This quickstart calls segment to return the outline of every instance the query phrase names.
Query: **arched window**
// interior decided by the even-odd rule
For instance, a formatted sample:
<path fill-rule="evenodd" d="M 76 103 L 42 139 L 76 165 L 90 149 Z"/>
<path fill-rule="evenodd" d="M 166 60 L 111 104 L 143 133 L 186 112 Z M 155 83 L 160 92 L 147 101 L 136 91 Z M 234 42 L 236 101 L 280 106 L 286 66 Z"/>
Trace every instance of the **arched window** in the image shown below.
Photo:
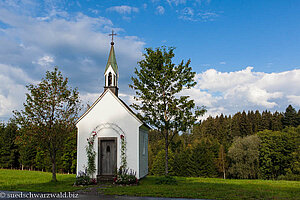
<path fill-rule="evenodd" d="M 109 72 L 108 79 L 108 86 L 111 86 L 112 84 L 112 74 L 113 73 Z"/>

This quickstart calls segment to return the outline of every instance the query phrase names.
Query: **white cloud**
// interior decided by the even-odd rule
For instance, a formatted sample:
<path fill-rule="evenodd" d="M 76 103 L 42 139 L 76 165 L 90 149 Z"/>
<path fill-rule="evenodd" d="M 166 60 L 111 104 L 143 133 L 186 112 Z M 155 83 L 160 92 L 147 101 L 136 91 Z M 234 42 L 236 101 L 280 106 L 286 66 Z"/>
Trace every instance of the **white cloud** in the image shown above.
<path fill-rule="evenodd" d="M 26 85 L 30 83 L 36 83 L 35 81 L 30 78 L 29 77 L 23 70 L 17 67 L 9 66 L 11 65 L 0 64 L 0 83 L 1 81 L 0 88 L 0 120 L 7 120 L 12 116 L 12 112 L 13 110 L 17 110 L 22 108 L 22 103 L 24 102 L 25 98 L 25 93 L 27 90 L 25 86 Z"/>
<path fill-rule="evenodd" d="M 163 15 L 165 12 L 165 10 L 163 6 L 157 6 L 156 10 L 158 14 Z"/>
<path fill-rule="evenodd" d="M 288 95 L 287 98 L 289 103 L 291 103 L 293 105 L 300 107 L 300 96 L 298 95 L 299 96 L 295 95 Z"/>
<path fill-rule="evenodd" d="M 24 101 L 25 95 L 25 84 L 33 80 L 39 80 L 43 77 L 46 70 L 51 70 L 53 66 L 58 65 L 64 76 L 69 78 L 70 84 L 73 88 L 78 87 L 80 93 L 96 93 L 100 94 L 103 90 L 103 71 L 105 67 L 110 47 L 110 38 L 108 35 L 112 29 L 121 34 L 123 30 L 113 25 L 112 21 L 103 17 L 90 17 L 81 13 L 71 16 L 55 16 L 50 13 L 44 14 L 45 20 L 38 17 L 16 13 L 8 9 L 0 8 L 0 21 L 8 26 L 1 29 L 0 46 L 6 48 L 0 48 L 0 63 L 2 66 L 0 73 L 1 77 L 1 83 L 9 83 L 10 86 L 0 86 L 1 105 L 0 118 L 3 118 L 19 107 Z M 118 35 L 115 39 L 115 50 L 120 73 L 119 86 L 121 91 L 128 92 L 128 76 L 133 74 L 134 68 L 142 57 L 142 52 L 145 43 L 135 36 L 122 36 Z M 10 70 L 22 70 L 13 74 L 24 74 L 24 78 L 3 74 L 3 66 L 15 66 Z"/>
<path fill-rule="evenodd" d="M 108 8 L 107 7 L 107 11 L 112 11 L 116 12 L 120 14 L 130 14 L 134 12 L 139 12 L 139 9 L 138 8 L 125 5 L 120 5 L 122 6 L 115 6 Z"/>
<path fill-rule="evenodd" d="M 37 64 L 41 65 L 42 66 L 51 66 L 54 62 L 54 58 L 52 56 L 46 55 L 38 59 Z"/>
<path fill-rule="evenodd" d="M 222 61 L 218 64 L 225 65 L 227 63 L 224 61 Z"/>
<path fill-rule="evenodd" d="M 214 69 L 210 69 L 196 75 L 197 85 L 192 90 L 186 91 L 195 101 L 199 105 L 207 106 L 208 112 L 206 116 L 219 114 L 223 113 L 228 114 L 232 114 L 238 111 L 247 110 L 264 110 L 266 109 L 276 111 L 274 110 L 284 111 L 288 104 L 292 104 L 295 106 L 300 106 L 300 86 L 300 69 L 276 73 L 253 72 L 251 67 L 247 67 L 247 68 L 239 71 L 229 72 L 219 72 Z"/>
<path fill-rule="evenodd" d="M 210 107 L 212 107 L 214 103 L 218 102 L 217 101 L 217 98 L 212 96 L 213 95 L 205 91 L 200 90 L 196 88 L 190 88 L 192 89 L 185 90 L 180 93 L 181 95 L 192 96 L 192 97 L 197 105 L 204 105 Z"/>
<path fill-rule="evenodd" d="M 110 20 L 102 17 L 89 17 L 80 13 L 69 20 L 62 18 L 55 18 L 47 21 L 43 21 L 27 16 L 20 16 L 2 9 L 0 12 L 0 20 L 11 26 L 3 30 L 3 34 L 0 39 L 0 46 L 4 46 L 7 48 L 0 48 L 0 59 L 2 63 L 7 63 L 17 66 L 22 66 L 22 69 L 29 72 L 33 76 L 40 76 L 46 70 L 39 65 L 45 64 L 53 66 L 56 65 L 61 66 L 62 70 L 68 74 L 80 88 L 88 91 L 92 91 L 91 83 L 82 83 L 86 79 L 99 82 L 105 66 L 110 46 L 110 38 L 107 34 L 113 29 L 118 32 L 123 30 L 115 28 Z M 115 39 L 115 49 L 118 62 L 120 66 L 121 81 L 124 81 L 124 75 L 131 73 L 137 62 L 141 57 L 144 43 L 136 37 L 121 37 L 117 36 Z M 93 69 L 98 76 L 92 77 L 87 68 Z"/>

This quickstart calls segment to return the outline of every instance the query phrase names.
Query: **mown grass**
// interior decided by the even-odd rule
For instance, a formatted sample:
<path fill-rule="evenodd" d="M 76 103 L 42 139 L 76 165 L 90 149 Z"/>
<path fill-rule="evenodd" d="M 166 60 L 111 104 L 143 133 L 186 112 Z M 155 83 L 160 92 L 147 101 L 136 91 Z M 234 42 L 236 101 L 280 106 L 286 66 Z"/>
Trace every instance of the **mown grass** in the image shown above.
<path fill-rule="evenodd" d="M 253 180 L 240 180 L 230 179 L 226 180 L 214 178 L 192 178 L 176 177 L 178 184 L 176 185 L 159 185 L 155 184 L 157 177 L 149 176 L 141 180 L 139 186 L 120 186 L 108 185 L 100 190 L 103 194 L 118 195 L 140 196 L 159 197 L 172 197 L 191 198 L 214 199 L 300 199 L 300 182 L 292 181 Z M 0 169 L 0 190 L 20 191 L 43 192 L 56 192 L 75 191 L 84 188 L 80 187 L 73 187 L 73 183 L 75 182 L 75 175 L 57 174 L 58 182 L 51 182 L 52 174 L 47 172 L 27 171 Z"/>
<path fill-rule="evenodd" d="M 230 179 L 226 180 L 214 178 L 192 178 L 176 177 L 178 184 L 176 185 L 159 185 L 155 184 L 156 177 L 150 176 L 141 180 L 139 186 L 113 186 L 103 189 L 101 189 L 103 193 L 113 195 L 145 196 L 154 197 L 166 197 L 212 199 L 300 199 L 300 182 L 292 181 L 283 181 L 261 180 L 240 180 Z"/>
<path fill-rule="evenodd" d="M 51 182 L 52 174 L 47 172 L 30 171 L 12 170 L 4 169 L 0 169 L 0 190 L 17 191 L 45 192 L 57 192 L 74 191 L 82 188 L 74 187 L 73 186 L 76 176 L 73 174 L 70 175 L 66 174 L 57 174 L 57 182 Z"/>

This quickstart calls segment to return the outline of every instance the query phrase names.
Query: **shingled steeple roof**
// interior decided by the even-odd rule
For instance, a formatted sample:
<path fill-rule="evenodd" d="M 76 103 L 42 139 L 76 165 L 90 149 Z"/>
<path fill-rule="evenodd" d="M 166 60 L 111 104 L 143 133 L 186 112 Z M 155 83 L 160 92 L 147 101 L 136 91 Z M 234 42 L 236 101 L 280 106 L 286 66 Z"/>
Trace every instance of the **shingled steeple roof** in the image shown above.
<path fill-rule="evenodd" d="M 115 55 L 114 46 L 114 42 L 111 42 L 111 47 L 108 60 L 105 70 L 104 74 L 108 69 L 110 65 L 111 65 L 111 66 L 116 74 L 118 74 L 118 68 Z"/>

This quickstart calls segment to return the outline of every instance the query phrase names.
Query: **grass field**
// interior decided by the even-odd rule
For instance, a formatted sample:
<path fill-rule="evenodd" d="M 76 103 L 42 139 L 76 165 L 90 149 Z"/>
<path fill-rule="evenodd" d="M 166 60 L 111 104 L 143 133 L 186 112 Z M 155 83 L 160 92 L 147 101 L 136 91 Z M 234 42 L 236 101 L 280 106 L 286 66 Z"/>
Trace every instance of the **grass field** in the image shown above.
<path fill-rule="evenodd" d="M 137 196 L 166 197 L 196 198 L 213 199 L 300 199 L 300 182 L 292 181 L 283 181 L 261 180 L 226 180 L 214 178 L 189 178 L 177 177 L 178 183 L 177 185 L 156 185 L 155 182 L 156 177 L 150 176 L 142 180 L 138 186 L 112 186 L 102 190 L 103 193 L 107 194 Z"/>
<path fill-rule="evenodd" d="M 156 176 L 149 176 L 146 178 L 141 180 L 139 186 L 122 186 L 106 185 L 106 187 L 102 187 L 101 192 L 105 194 L 118 195 L 140 196 L 163 197 L 201 198 L 208 199 L 300 199 L 300 182 L 292 181 L 251 180 L 227 180 L 212 178 L 191 178 L 175 177 L 178 181 L 177 185 L 155 185 Z M 80 187 L 73 187 L 73 183 L 75 182 L 75 175 L 57 174 L 58 183 L 51 182 L 52 174 L 47 172 L 27 171 L 0 169 L 0 190 L 22 191 L 41 192 L 54 192 L 75 191 L 84 188 Z"/>
<path fill-rule="evenodd" d="M 4 169 L 0 169 L 0 190 L 19 191 L 43 192 L 55 192 L 74 191 L 83 188 L 73 187 L 75 180 L 75 175 L 57 174 L 57 178 L 58 182 L 51 182 L 52 174 L 47 172 L 30 171 L 12 170 Z"/>

